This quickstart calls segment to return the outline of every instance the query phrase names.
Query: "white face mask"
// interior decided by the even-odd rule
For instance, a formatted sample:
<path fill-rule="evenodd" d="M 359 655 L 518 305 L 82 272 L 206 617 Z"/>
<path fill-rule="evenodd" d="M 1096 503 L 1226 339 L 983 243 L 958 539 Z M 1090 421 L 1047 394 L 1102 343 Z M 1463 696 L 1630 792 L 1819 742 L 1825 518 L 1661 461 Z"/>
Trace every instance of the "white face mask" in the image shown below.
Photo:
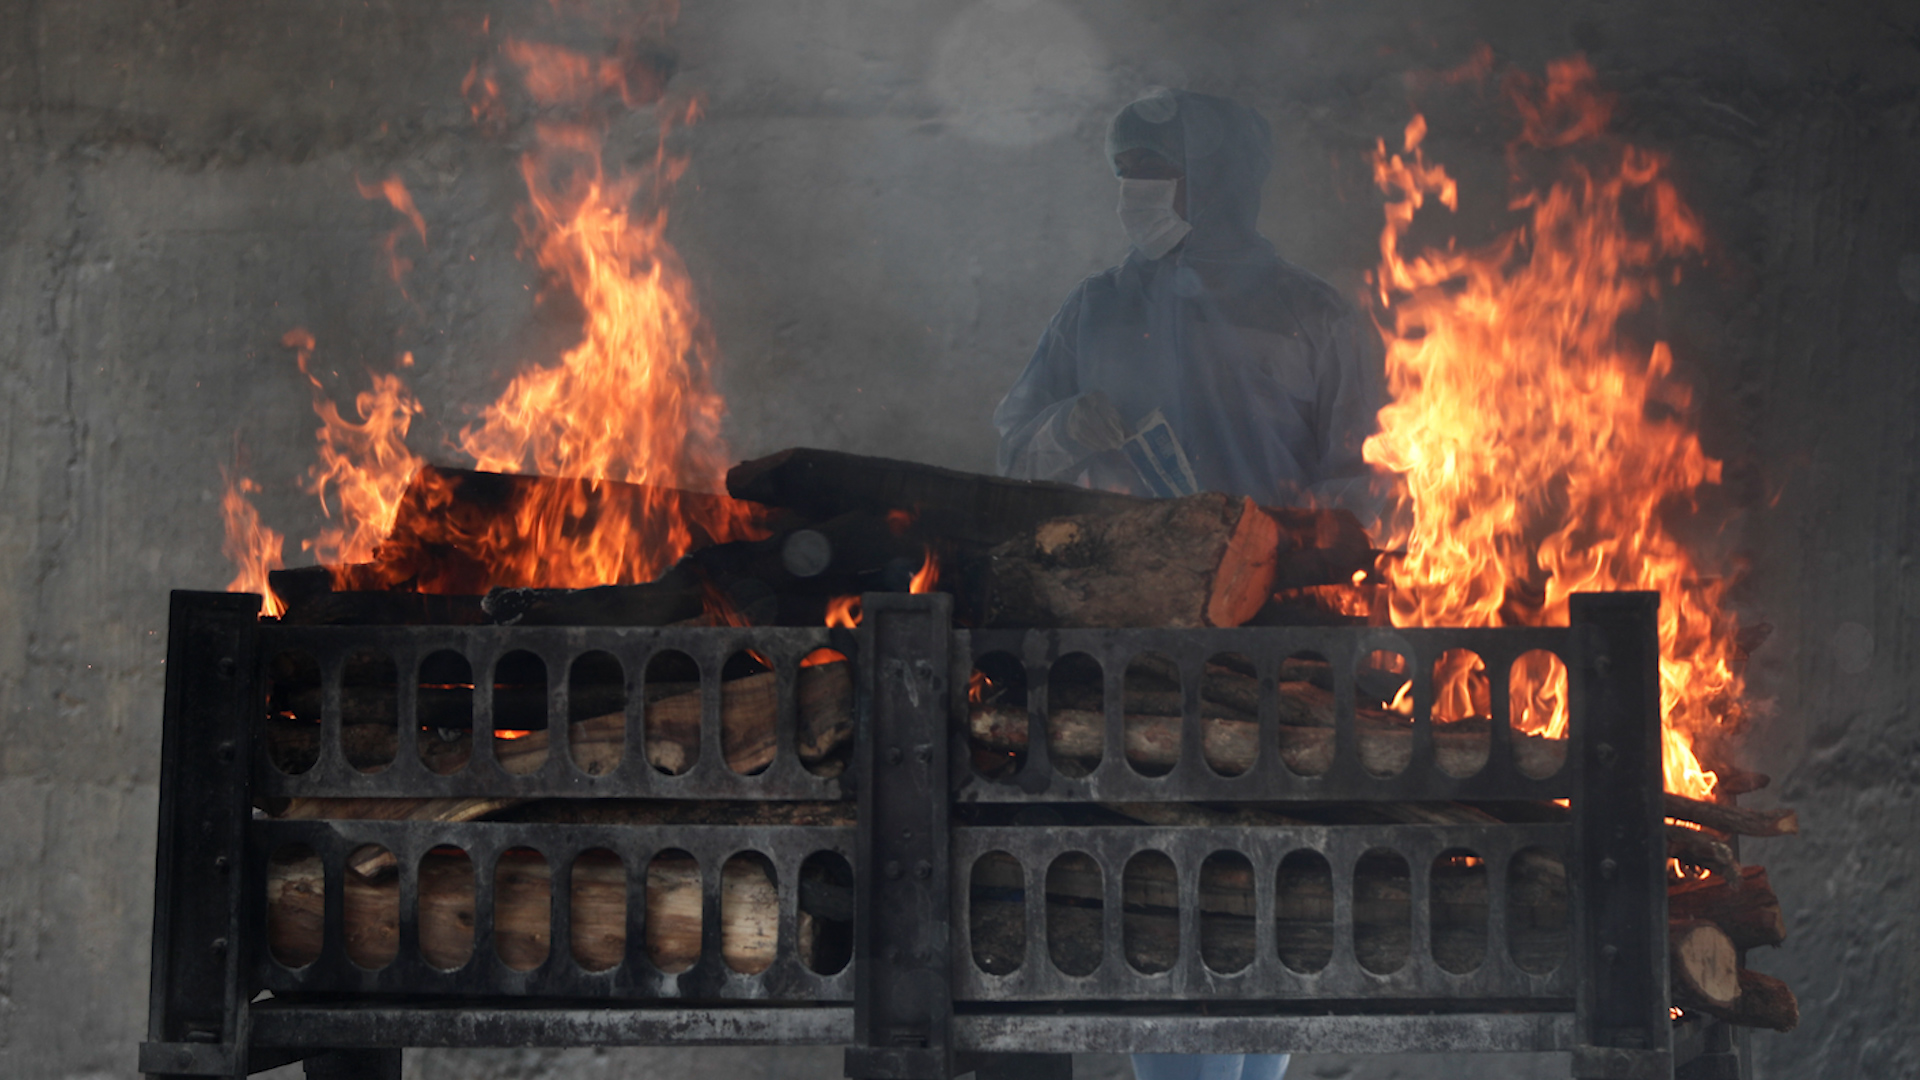
<path fill-rule="evenodd" d="M 1134 246 L 1148 259 L 1157 259 L 1167 254 L 1188 235 L 1192 226 L 1174 211 L 1173 206 L 1178 179 L 1122 179 L 1118 211 L 1123 227 Z"/>

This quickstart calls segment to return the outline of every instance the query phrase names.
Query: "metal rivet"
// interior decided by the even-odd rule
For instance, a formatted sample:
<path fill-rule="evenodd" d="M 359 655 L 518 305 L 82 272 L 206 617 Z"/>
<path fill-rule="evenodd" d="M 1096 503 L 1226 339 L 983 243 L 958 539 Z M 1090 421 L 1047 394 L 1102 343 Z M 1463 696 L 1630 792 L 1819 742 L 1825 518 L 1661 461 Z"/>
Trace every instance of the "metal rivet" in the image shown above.
<path fill-rule="evenodd" d="M 228 679 L 233 678 L 237 670 L 237 663 L 232 656 L 223 656 L 216 663 L 216 669 L 221 678 Z"/>
<path fill-rule="evenodd" d="M 886 752 L 886 762 L 891 765 L 899 765 L 903 759 L 903 754 L 900 748 L 896 747 L 890 747 Z"/>
<path fill-rule="evenodd" d="M 883 868 L 883 873 L 886 878 L 890 880 L 898 880 L 902 875 L 902 865 L 897 861 L 888 861 Z"/>
<path fill-rule="evenodd" d="M 1596 757 L 1600 764 L 1611 767 L 1618 759 L 1618 751 L 1609 743 L 1601 742 L 1596 745 Z"/>
<path fill-rule="evenodd" d="M 911 841 L 915 835 L 910 828 L 903 828 L 900 832 L 900 837 L 902 841 Z"/>
<path fill-rule="evenodd" d="M 915 867 L 915 878 L 922 880 L 926 880 L 930 878 L 932 871 L 932 867 L 930 863 L 924 860 L 917 863 Z"/>
<path fill-rule="evenodd" d="M 214 861 L 214 865 L 217 870 L 223 873 L 227 872 L 230 868 L 230 858 L 223 854 L 215 856 Z"/>
<path fill-rule="evenodd" d="M 226 953 L 228 946 L 228 939 L 224 937 L 220 937 L 214 939 L 211 943 L 212 950 L 218 953 Z"/>
<path fill-rule="evenodd" d="M 229 740 L 219 744 L 216 750 L 217 759 L 222 763 L 231 763 L 235 760 L 236 752 L 235 744 Z"/>
<path fill-rule="evenodd" d="M 1610 944 L 1605 944 L 1599 950 L 1601 958 L 1605 961 L 1611 963 L 1616 959 L 1619 953 L 1619 949 L 1614 945 Z"/>
<path fill-rule="evenodd" d="M 1616 875 L 1618 868 L 1617 862 L 1610 857 L 1602 859 L 1599 865 L 1600 873 L 1603 879 L 1611 879 Z"/>
<path fill-rule="evenodd" d="M 916 748 L 915 753 L 916 760 L 922 764 L 926 764 L 930 762 L 932 754 L 931 747 L 924 745 Z"/>

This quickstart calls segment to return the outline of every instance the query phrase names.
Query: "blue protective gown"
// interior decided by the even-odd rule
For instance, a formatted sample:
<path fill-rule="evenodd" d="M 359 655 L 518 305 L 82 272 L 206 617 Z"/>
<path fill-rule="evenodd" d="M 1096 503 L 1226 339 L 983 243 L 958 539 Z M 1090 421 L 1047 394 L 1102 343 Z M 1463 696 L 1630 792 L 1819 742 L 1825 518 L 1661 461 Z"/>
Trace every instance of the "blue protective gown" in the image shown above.
<path fill-rule="evenodd" d="M 1178 438 L 1200 489 L 1251 497 L 1262 504 L 1344 506 L 1370 525 L 1378 518 L 1381 496 L 1360 450 L 1386 397 L 1378 337 L 1371 325 L 1327 283 L 1279 258 L 1256 227 L 1262 185 L 1271 166 L 1270 131 L 1258 113 L 1225 99 L 1176 91 L 1186 180 L 1187 218 L 1193 229 L 1179 247 L 1156 260 L 1132 251 L 1124 263 L 1082 281 L 1056 313 L 1023 373 L 995 412 L 1001 474 L 1024 479 L 1050 479 L 1150 495 L 1122 453 L 1080 445 L 1065 420 L 1082 396 L 1097 391 L 1109 397 L 1130 432 L 1158 409 Z M 1280 1080 L 1288 1066 L 1285 1054 L 1217 1055 L 1134 1055 L 1138 1080 Z"/>
<path fill-rule="evenodd" d="M 1200 489 L 1249 496 L 1266 505 L 1345 505 L 1368 523 L 1376 514 L 1371 472 L 1360 453 L 1385 397 L 1378 333 L 1331 285 L 1279 258 L 1256 228 L 1263 182 L 1271 165 L 1270 133 L 1257 112 L 1223 98 L 1174 91 L 1184 132 L 1187 217 L 1193 229 L 1178 248 L 1156 260 L 1132 251 L 1124 263 L 1088 278 L 1073 290 L 1047 327 L 1030 362 L 993 415 L 1001 436 L 998 463 L 1001 474 L 1023 479 L 1053 479 L 1150 495 L 1118 452 L 1097 453 L 1075 442 L 1064 420 L 1081 396 L 1099 390 L 1113 402 L 1129 431 L 1158 409 L 1183 447 Z"/>

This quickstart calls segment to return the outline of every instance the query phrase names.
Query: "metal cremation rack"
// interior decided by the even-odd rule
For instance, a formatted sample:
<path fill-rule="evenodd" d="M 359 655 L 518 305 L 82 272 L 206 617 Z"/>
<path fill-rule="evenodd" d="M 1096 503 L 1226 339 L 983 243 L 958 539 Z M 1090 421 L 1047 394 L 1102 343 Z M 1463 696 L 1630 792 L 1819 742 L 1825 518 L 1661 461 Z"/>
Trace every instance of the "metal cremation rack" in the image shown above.
<path fill-rule="evenodd" d="M 951 629 L 949 597 L 867 594 L 859 629 L 385 626 L 307 627 L 260 622 L 256 595 L 175 592 L 170 623 L 149 1032 L 139 1067 L 152 1076 L 233 1076 L 306 1059 L 309 1076 L 398 1076 L 401 1046 L 844 1044 L 849 1077 L 941 1080 L 971 1068 L 986 1076 L 1068 1077 L 1072 1052 L 1570 1051 L 1574 1077 L 1741 1076 L 1728 1028 L 1670 1016 L 1655 593 L 1576 595 L 1569 628 L 1414 630 L 1324 628 L 971 631 Z M 639 825 L 267 819 L 252 809 L 261 800 L 298 797 L 495 798 L 823 801 L 857 798 L 856 826 Z M 558 737 L 540 769 L 513 776 L 495 762 L 490 674 L 501 657 L 525 651 L 561 674 L 587 652 L 610 653 L 625 670 L 629 736 L 621 765 L 600 776 L 577 769 Z M 1527 824 L 1208 827 L 955 824 L 955 806 L 979 804 L 1505 801 L 1570 799 L 1570 821 Z M 472 761 L 444 776 L 404 751 L 382 772 L 358 772 L 341 752 L 342 672 L 350 654 L 389 655 L 404 686 L 432 653 L 458 653 L 474 671 Z M 1571 734 L 1567 764 L 1546 779 L 1522 775 L 1512 753 L 1505 672 L 1532 649 L 1556 653 L 1570 673 Z M 1529 847 L 1559 856 L 1569 872 L 1570 955 L 1544 974 L 1520 969 L 1506 950 L 1508 859 Z M 1011 777 L 983 779 L 968 757 L 966 685 L 978 659 L 1008 653 L 1026 670 L 1032 739 Z M 823 646 L 848 655 L 855 671 L 853 756 L 842 778 L 815 776 L 795 754 L 798 662 Z M 1142 652 L 1170 658 L 1183 674 L 1185 720 L 1177 766 L 1161 777 L 1135 772 L 1122 753 L 1121 672 Z M 1491 743 L 1485 768 L 1462 779 L 1436 765 L 1431 662 L 1456 647 L 1479 654 L 1491 679 Z M 666 649 L 690 656 L 702 673 L 703 715 L 697 762 L 680 776 L 656 771 L 641 752 L 642 673 Z M 1248 657 L 1259 670 L 1261 749 L 1251 770 L 1223 777 L 1204 760 L 1199 688 L 1205 663 L 1222 652 Z M 1374 776 L 1360 761 L 1354 683 L 1361 660 L 1376 648 L 1402 653 L 1413 671 L 1412 761 L 1396 776 Z M 1071 777 L 1048 761 L 1046 690 L 1050 665 L 1073 652 L 1099 660 L 1106 682 L 1106 752 L 1091 773 Z M 1431 955 L 1428 904 L 1435 857 L 1464 850 L 1484 860 L 1490 888 L 1485 962 L 1465 974 L 1444 970 Z M 310 965 L 289 969 L 265 947 L 267 860 L 288 845 L 304 845 L 324 862 L 324 948 Z M 750 648 L 775 671 L 780 703 L 775 761 L 757 776 L 732 773 L 722 755 L 720 672 L 728 657 Z M 582 851 L 613 851 L 628 875 L 625 960 L 606 971 L 583 970 L 570 951 L 569 869 Z M 1281 660 L 1309 652 L 1335 671 L 1334 759 L 1324 775 L 1296 775 L 1281 762 L 1276 684 Z M 646 952 L 645 868 L 663 850 L 689 853 L 702 869 L 703 937 L 699 961 L 677 974 L 656 969 Z M 529 972 L 508 967 L 491 940 L 495 862 L 509 849 L 533 849 L 552 867 L 548 958 Z M 1121 884 L 1127 861 L 1145 850 L 1164 854 L 1178 873 L 1180 950 L 1171 970 L 1145 975 L 1124 959 Z M 1377 974 L 1359 964 L 1354 943 L 1354 866 L 1364 855 L 1384 848 L 1410 867 L 1411 947 L 1399 970 Z M 321 757 L 294 776 L 271 765 L 259 732 L 272 656 L 311 656 L 322 675 Z M 779 894 L 777 958 L 761 973 L 732 971 L 721 953 L 721 864 L 742 851 L 766 858 Z M 1013 855 L 1024 874 L 1025 959 L 1006 975 L 983 971 L 969 948 L 969 868 L 988 851 Z M 1276 868 L 1294 851 L 1316 852 L 1331 872 L 1333 955 L 1313 973 L 1287 967 L 1275 944 Z M 354 964 L 344 945 L 343 877 L 350 852 L 373 843 L 398 862 L 398 956 L 378 971 Z M 1045 873 L 1065 853 L 1087 855 L 1100 868 L 1102 960 L 1089 975 L 1065 974 L 1048 955 Z M 449 846 L 475 866 L 473 949 L 464 967 L 441 971 L 421 955 L 418 907 L 422 856 Z M 1210 970 L 1201 950 L 1200 866 L 1217 852 L 1237 852 L 1254 869 L 1255 958 L 1237 973 Z M 821 852 L 837 854 L 852 869 L 852 961 L 831 974 L 811 971 L 796 950 L 803 862 Z M 549 679 L 549 729 L 567 729 L 569 681 Z M 398 695 L 399 732 L 418 731 L 413 694 Z M 1011 807 L 998 820 L 1046 819 Z"/>

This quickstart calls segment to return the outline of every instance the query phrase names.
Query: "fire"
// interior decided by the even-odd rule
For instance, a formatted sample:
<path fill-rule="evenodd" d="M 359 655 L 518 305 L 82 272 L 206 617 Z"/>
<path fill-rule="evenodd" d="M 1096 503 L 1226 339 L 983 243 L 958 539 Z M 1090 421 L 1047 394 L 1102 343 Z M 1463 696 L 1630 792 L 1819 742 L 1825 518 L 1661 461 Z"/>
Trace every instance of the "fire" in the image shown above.
<path fill-rule="evenodd" d="M 284 535 L 261 524 L 258 513 L 248 496 L 259 489 L 255 482 L 244 476 L 235 477 L 223 467 L 224 490 L 221 507 L 226 531 L 222 552 L 237 567 L 237 574 L 227 587 L 228 591 L 257 592 L 264 597 L 263 614 L 276 618 L 284 612 L 286 606 L 268 585 L 268 572 L 283 567 Z"/>
<path fill-rule="evenodd" d="M 480 539 L 481 550 L 516 551 L 503 575 L 561 588 L 651 580 L 693 545 L 695 523 L 714 536 L 751 533 L 754 519 L 747 505 L 727 500 L 682 501 L 678 488 L 720 490 L 729 458 L 720 429 L 726 406 L 709 378 L 717 353 L 684 266 L 666 238 L 665 193 L 685 169 L 685 161 L 667 153 L 665 140 L 674 120 L 662 105 L 660 141 L 646 170 L 609 174 L 601 158 L 605 122 L 542 122 L 520 166 L 530 199 L 522 218 L 524 243 L 542 270 L 577 297 L 585 313 L 582 339 L 555 364 L 524 370 L 457 440 L 479 469 L 630 482 L 647 489 L 631 514 L 604 515 L 583 529 L 581 500 L 564 491 L 521 507 L 511 535 Z M 553 46 L 509 40 L 503 49 L 539 105 L 593 115 L 590 105 L 609 88 L 630 104 L 641 91 L 633 67 L 612 59 L 596 60 Z M 693 521 L 702 512 L 720 520 Z"/>
<path fill-rule="evenodd" d="M 970 704 L 979 705 L 985 703 L 988 699 L 988 694 L 993 690 L 993 682 L 985 673 L 976 668 L 969 677 L 968 690 L 968 699 Z"/>
<path fill-rule="evenodd" d="M 1551 150 L 1576 161 L 1548 188 L 1522 191 L 1511 204 L 1531 220 L 1485 248 L 1403 254 L 1400 243 L 1428 197 L 1454 208 L 1456 183 L 1420 152 L 1426 122 L 1417 115 L 1406 129 L 1402 154 L 1376 146 L 1374 179 L 1389 196 L 1376 286 L 1390 319 L 1384 331 L 1391 395 L 1364 455 L 1405 482 L 1405 502 L 1387 546 L 1406 553 L 1382 566 L 1390 588 L 1390 618 L 1396 626 L 1555 625 L 1567 622 L 1569 596 L 1578 590 L 1658 590 L 1667 786 L 1675 792 L 1706 797 L 1715 785 L 1694 754 L 1694 742 L 1738 724 L 1742 681 L 1734 668 L 1734 619 L 1720 607 L 1728 582 L 1702 569 L 1661 517 L 1721 475 L 1681 416 L 1689 391 L 1669 380 L 1673 358 L 1664 342 L 1633 354 L 1618 333 L 1621 318 L 1656 296 L 1674 261 L 1704 249 L 1702 227 L 1663 174 L 1665 160 L 1653 152 L 1601 140 L 1611 111 L 1584 59 L 1551 63 L 1545 83 L 1516 74 L 1505 86 L 1525 125 L 1510 153 L 1516 173 L 1525 153 Z M 1550 737 L 1565 733 L 1565 671 L 1543 660 L 1523 662 L 1511 674 L 1516 725 Z M 1485 675 L 1464 662 L 1436 676 L 1436 700 L 1468 710 Z"/>
<path fill-rule="evenodd" d="M 356 176 L 354 185 L 363 199 L 382 198 L 411 225 L 424 247 L 428 238 L 424 218 L 417 208 L 401 177 L 394 173 L 378 184 L 370 185 L 361 183 Z M 411 260 L 399 254 L 398 245 L 405 232 L 405 227 L 398 227 L 389 232 L 382 244 L 382 250 L 388 260 L 389 274 L 396 285 L 402 286 L 401 294 L 405 297 L 404 278 L 413 265 Z"/>
<path fill-rule="evenodd" d="M 571 293 L 584 313 L 580 340 L 553 365 L 530 365 L 458 435 L 458 447 L 483 471 L 536 473 L 581 482 L 545 485 L 506 514 L 460 516 L 440 512 L 455 500 L 445 478 L 420 473 L 416 497 L 435 544 L 447 545 L 484 570 L 485 584 L 575 588 L 651 580 L 698 543 L 759 537 L 758 514 L 749 504 L 693 492 L 721 490 L 730 456 L 720 433 L 725 406 L 710 377 L 718 353 L 683 264 L 665 237 L 667 193 L 686 166 L 665 148 L 668 132 L 695 115 L 659 105 L 659 142 L 650 160 L 637 170 L 609 170 L 601 159 L 610 99 L 627 107 L 659 100 L 661 71 L 644 49 L 626 41 L 610 58 L 593 58 L 551 45 L 509 39 L 500 50 L 542 115 L 519 165 L 530 196 L 520 220 L 524 247 L 552 287 Z M 397 376 L 375 374 L 372 390 L 357 397 L 358 422 L 343 418 L 308 370 L 314 338 L 298 329 L 286 337 L 316 388 L 314 407 L 321 417 L 318 460 L 306 487 L 321 498 L 330 525 L 303 546 L 335 570 L 340 587 L 445 588 L 407 562 L 401 546 L 380 550 L 421 463 L 405 446 L 406 430 L 421 407 Z M 502 79 L 477 64 L 461 88 L 480 122 L 502 122 Z M 426 222 L 398 176 L 359 188 L 364 196 L 385 198 L 426 242 Z M 395 230 L 385 246 L 396 281 L 407 270 L 393 249 L 403 230 Z M 249 551 L 248 541 L 230 531 L 229 547 Z M 348 575 L 348 563 L 377 564 Z"/>
<path fill-rule="evenodd" d="M 309 366 L 316 341 L 310 332 L 297 328 L 284 335 L 282 344 L 296 350 L 297 364 L 313 386 L 313 410 L 323 423 L 316 433 L 318 462 L 310 468 L 305 489 L 319 498 L 324 514 L 339 523 L 323 528 L 317 536 L 302 543 L 303 549 L 314 551 L 322 564 L 338 568 L 372 559 L 379 544 L 390 532 L 410 475 L 421 462 L 404 442 L 412 419 L 422 408 L 397 375 L 373 373 L 371 390 L 358 394 L 354 400 L 359 423 L 345 419 Z"/>
<path fill-rule="evenodd" d="M 939 561 L 931 546 L 925 548 L 925 555 L 922 567 L 910 578 L 909 589 L 910 594 L 930 593 L 936 589 L 940 578 L 940 568 Z"/>
<path fill-rule="evenodd" d="M 826 626 L 851 629 L 859 625 L 862 615 L 862 603 L 858 596 L 849 595 L 831 598 L 828 603 L 824 620 Z"/>

